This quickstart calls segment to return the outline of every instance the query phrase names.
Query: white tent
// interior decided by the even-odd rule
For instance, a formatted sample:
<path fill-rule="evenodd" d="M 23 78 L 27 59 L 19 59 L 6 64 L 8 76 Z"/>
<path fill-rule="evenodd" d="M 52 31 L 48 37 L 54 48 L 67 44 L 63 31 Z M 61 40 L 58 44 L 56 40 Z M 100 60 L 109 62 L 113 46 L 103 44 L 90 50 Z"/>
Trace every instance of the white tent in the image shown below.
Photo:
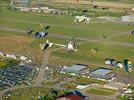
<path fill-rule="evenodd" d="M 20 56 L 20 60 L 24 60 L 24 61 L 28 59 L 28 58 L 24 56 Z"/>
<path fill-rule="evenodd" d="M 84 89 L 88 87 L 90 85 L 77 85 L 76 88 L 79 89 Z"/>
<path fill-rule="evenodd" d="M 120 62 L 116 64 L 117 67 L 122 68 L 124 67 L 122 63 L 120 63 Z"/>
<path fill-rule="evenodd" d="M 15 55 L 11 54 L 6 54 L 6 57 L 14 59 L 18 59 L 17 58 Z"/>
<path fill-rule="evenodd" d="M 105 64 L 107 65 L 111 65 L 111 61 L 108 59 L 109 60 L 105 60 Z"/>
<path fill-rule="evenodd" d="M 91 18 L 84 16 L 75 16 L 74 22 L 88 22 L 92 19 Z"/>

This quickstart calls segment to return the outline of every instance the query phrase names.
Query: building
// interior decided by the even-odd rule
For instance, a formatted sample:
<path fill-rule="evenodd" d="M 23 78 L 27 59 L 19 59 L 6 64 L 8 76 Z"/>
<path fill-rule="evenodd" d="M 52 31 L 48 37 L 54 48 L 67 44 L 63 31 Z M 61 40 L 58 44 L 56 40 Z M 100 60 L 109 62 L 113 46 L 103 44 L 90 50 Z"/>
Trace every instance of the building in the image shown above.
<path fill-rule="evenodd" d="M 107 84 L 106 84 L 102 87 L 107 88 L 117 90 L 119 90 L 127 87 L 127 85 L 119 82 L 113 82 L 115 81 L 111 82 Z"/>
<path fill-rule="evenodd" d="M 80 89 L 84 89 L 90 86 L 91 85 L 77 85 L 76 88 L 82 90 Z"/>
<path fill-rule="evenodd" d="M 20 56 L 20 60 L 26 61 L 28 58 L 24 56 Z"/>
<path fill-rule="evenodd" d="M 13 59 L 17 59 L 16 55 L 12 54 L 6 54 L 6 57 L 9 58 Z"/>
<path fill-rule="evenodd" d="M 74 64 L 76 65 L 72 65 L 71 67 L 64 67 L 61 72 L 64 73 L 68 73 L 72 75 L 75 75 L 80 74 L 81 71 L 86 69 L 87 67 L 87 65 L 79 64 Z"/>
<path fill-rule="evenodd" d="M 125 15 L 127 16 L 122 16 L 121 19 L 122 22 L 134 22 L 134 15 Z"/>
<path fill-rule="evenodd" d="M 89 75 L 92 77 L 94 77 L 101 80 L 101 79 L 104 80 L 111 80 L 115 79 L 116 75 L 116 74 L 112 72 L 112 69 L 104 68 L 100 68 L 93 70 Z"/>
<path fill-rule="evenodd" d="M 62 97 L 55 99 L 58 100 L 83 100 L 80 96 L 76 95 L 69 95 L 71 96 Z"/>
<path fill-rule="evenodd" d="M 21 8 L 20 11 L 25 12 L 29 12 L 30 10 L 30 8 Z"/>
<path fill-rule="evenodd" d="M 84 22 L 88 23 L 91 19 L 90 17 L 82 16 L 75 16 L 74 22 Z"/>
<path fill-rule="evenodd" d="M 31 10 L 31 12 L 40 12 L 40 9 L 35 7 L 33 7 L 29 10 Z"/>
<path fill-rule="evenodd" d="M 0 56 L 4 56 L 5 54 L 2 52 L 0 52 Z"/>
<path fill-rule="evenodd" d="M 55 100 L 88 100 L 88 97 L 82 94 L 81 92 L 77 91 L 74 91 L 70 92 L 66 94 L 60 96 Z"/>

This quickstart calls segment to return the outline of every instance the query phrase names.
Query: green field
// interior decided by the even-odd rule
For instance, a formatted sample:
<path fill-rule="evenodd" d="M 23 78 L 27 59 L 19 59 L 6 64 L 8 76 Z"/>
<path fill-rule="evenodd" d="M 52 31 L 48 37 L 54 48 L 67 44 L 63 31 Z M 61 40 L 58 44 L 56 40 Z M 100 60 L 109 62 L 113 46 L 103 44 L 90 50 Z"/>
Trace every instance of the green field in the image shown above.
<path fill-rule="evenodd" d="M 38 88 L 34 88 L 30 87 L 30 88 L 16 89 L 18 90 L 11 91 L 12 97 L 11 95 L 10 100 L 27 100 L 33 97 L 35 100 L 37 100 L 39 95 L 42 96 L 40 95 L 44 95 L 48 93 L 49 90 L 50 92 L 50 89 L 43 87 Z"/>
<path fill-rule="evenodd" d="M 0 61 L 0 68 L 1 68 L 6 65 L 6 62 L 4 61 Z"/>
<path fill-rule="evenodd" d="M 88 93 L 99 95 L 109 96 L 114 94 L 116 91 L 108 89 L 102 89 L 96 88 L 98 89 L 93 89 L 87 90 L 87 94 Z"/>
<path fill-rule="evenodd" d="M 16 46 L 12 43 L 10 48 L 10 46 L 3 46 L 7 43 L 4 41 L 10 38 L 13 42 L 13 38 L 17 39 L 21 39 L 24 43 L 23 45 L 25 50 L 23 51 L 26 56 L 27 51 L 28 52 L 32 52 L 32 54 L 38 53 L 39 55 L 36 59 L 40 58 L 43 52 L 40 51 L 38 45 L 46 40 L 47 39 L 40 39 L 38 40 L 31 37 L 26 37 L 25 33 L 11 31 L 6 29 L 21 30 L 25 31 L 28 27 L 34 29 L 38 31 L 45 30 L 39 26 L 41 24 L 45 26 L 50 25 L 50 34 L 58 35 L 62 35 L 71 37 L 76 36 L 79 38 L 83 38 L 87 40 L 83 42 L 85 43 L 79 46 L 79 51 L 75 53 L 70 54 L 66 52 L 63 50 L 53 52 L 53 55 L 58 57 L 62 60 L 69 61 L 74 58 L 76 62 L 79 61 L 85 63 L 92 63 L 103 64 L 106 57 L 109 57 L 114 58 L 120 61 L 123 61 L 123 59 L 127 58 L 131 60 L 132 61 L 134 61 L 134 55 L 133 57 L 134 51 L 133 46 L 121 45 L 125 43 L 132 44 L 134 43 L 134 38 L 130 35 L 130 30 L 134 29 L 133 28 L 133 25 L 129 25 L 124 23 L 100 23 L 80 24 L 79 23 L 75 24 L 73 22 L 73 17 L 71 16 L 58 15 L 46 14 L 32 13 L 28 13 L 20 12 L 12 10 L 8 10 L 4 8 L 1 8 L 1 26 L 2 28 L 0 34 L 0 38 L 4 40 L 1 43 L 2 46 L 0 48 L 2 50 L 8 50 L 12 52 L 14 47 L 12 45 Z M 53 38 L 49 37 L 50 41 L 60 43 L 67 43 L 69 39 L 63 39 Z M 98 50 L 97 54 L 93 55 L 92 54 L 91 49 L 93 49 L 94 48 L 98 48 Z M 102 39 L 102 36 L 105 32 L 108 36 L 109 37 L 106 39 Z M 22 50 L 19 48 L 15 50 L 18 53 Z M 32 56 L 31 53 L 30 56 Z"/>
<path fill-rule="evenodd" d="M 18 60 L 9 59 L 3 58 L 0 57 L 0 68 L 8 67 L 16 65 L 20 63 L 20 61 Z"/>
<path fill-rule="evenodd" d="M 17 89 L 6 93 L 8 94 L 8 93 L 12 95 L 9 97 L 9 100 L 32 100 L 30 99 L 35 100 L 39 100 L 39 97 L 46 97 L 41 99 L 42 100 L 55 100 L 55 98 L 68 92 L 68 90 L 57 90 L 52 88 L 48 88 L 44 86 L 40 87 L 30 87 Z M 8 100 L 4 97 L 6 96 L 3 96 L 3 100 Z"/>
<path fill-rule="evenodd" d="M 134 38 L 131 34 L 130 36 L 130 31 L 133 30 L 133 24 L 121 23 L 101 23 L 99 22 L 86 24 L 82 23 L 78 23 L 74 24 L 73 21 L 74 17 L 72 16 L 59 15 L 51 14 L 35 13 L 25 12 L 21 12 L 13 10 L 6 9 L 5 7 L 1 7 L 0 23 L 1 27 L 0 32 L 0 37 L 1 41 L 0 45 L 0 50 L 1 50 L 13 53 L 18 54 L 26 55 L 31 58 L 35 61 L 40 62 L 42 61 L 42 56 L 44 52 L 40 51 L 39 46 L 39 44 L 45 42 L 46 38 L 42 39 L 35 39 L 31 37 L 27 37 L 24 33 L 25 32 L 27 28 L 31 28 L 35 30 L 36 31 L 42 31 L 45 29 L 40 27 L 42 26 L 40 25 L 44 25 L 44 27 L 48 25 L 50 26 L 49 34 L 52 35 L 47 38 L 52 42 L 60 43 L 64 43 L 65 44 L 68 42 L 69 38 L 62 39 L 57 37 L 57 38 L 51 37 L 54 35 L 60 35 L 70 37 L 77 36 L 76 41 L 79 43 L 83 43 L 79 46 L 79 51 L 71 54 L 67 52 L 63 49 L 56 51 L 51 54 L 50 62 L 55 62 L 64 64 L 65 63 L 77 63 L 77 62 L 89 64 L 100 65 L 104 65 L 104 62 L 105 58 L 110 57 L 120 61 L 122 61 L 126 58 L 132 61 L 134 61 L 134 55 L 133 57 L 134 51 L 133 47 L 134 42 Z M 98 50 L 97 52 L 94 56 L 91 51 L 91 50 L 95 48 L 99 49 Z M 108 35 L 106 39 L 102 39 L 102 36 L 104 33 Z M 77 39 L 77 38 L 81 38 L 87 40 L 85 41 L 81 41 Z M 55 48 L 57 46 L 53 46 L 51 49 Z M 18 43 L 19 39 L 21 42 L 21 44 Z M 18 30 L 17 32 L 15 31 Z"/>

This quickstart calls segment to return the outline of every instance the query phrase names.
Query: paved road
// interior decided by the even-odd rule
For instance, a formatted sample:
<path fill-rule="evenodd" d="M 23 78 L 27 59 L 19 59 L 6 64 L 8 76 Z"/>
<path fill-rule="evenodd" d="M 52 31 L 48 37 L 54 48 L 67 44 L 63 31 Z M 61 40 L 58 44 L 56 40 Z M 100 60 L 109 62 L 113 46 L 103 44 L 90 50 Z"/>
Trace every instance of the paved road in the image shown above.
<path fill-rule="evenodd" d="M 44 75 L 45 67 L 46 67 L 48 63 L 48 59 L 51 52 L 52 51 L 46 51 L 44 54 L 44 58 L 42 62 L 42 64 L 39 71 L 38 75 L 35 82 L 33 86 L 41 86 L 41 85 L 44 80 Z"/>
<path fill-rule="evenodd" d="M 94 39 L 88 38 L 90 39 L 80 37 L 76 39 L 79 40 L 92 43 L 105 44 L 109 44 L 114 46 L 115 45 L 123 46 L 128 47 L 134 47 L 134 44 L 130 43 L 119 42 L 107 40 L 98 39 Z M 0 27 L 0 30 L 4 30 L 13 32 L 17 32 L 26 33 L 25 30 L 14 29 L 5 27 Z M 52 37 L 64 39 L 70 39 L 71 37 L 70 36 L 66 36 L 64 35 L 51 33 L 51 34 L 48 35 L 51 37 Z"/>
<path fill-rule="evenodd" d="M 58 50 L 60 48 L 55 48 L 57 49 L 53 49 L 45 52 L 44 55 L 44 56 L 41 67 L 40 68 L 39 72 L 34 84 L 32 85 L 36 87 L 37 86 L 42 86 L 42 84 L 44 80 L 44 77 L 45 73 L 44 75 L 45 69 L 47 66 L 49 62 L 47 61 L 49 61 L 49 57 L 51 53 L 52 52 Z"/>

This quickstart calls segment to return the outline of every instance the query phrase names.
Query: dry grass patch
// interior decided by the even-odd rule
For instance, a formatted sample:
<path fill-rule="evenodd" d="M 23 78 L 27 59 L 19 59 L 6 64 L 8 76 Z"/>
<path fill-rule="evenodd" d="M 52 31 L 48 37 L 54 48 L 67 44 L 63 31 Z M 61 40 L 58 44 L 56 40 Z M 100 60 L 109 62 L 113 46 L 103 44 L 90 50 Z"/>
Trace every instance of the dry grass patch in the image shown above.
<path fill-rule="evenodd" d="M 36 49 L 32 44 L 32 42 L 36 39 L 29 37 L 15 35 L 11 35 L 13 36 L 1 36 L 0 39 L 1 43 L 0 41 L 0 50 L 6 52 L 18 55 L 23 55 L 29 57 L 35 61 L 37 62 L 41 62 L 42 60 L 41 61 L 42 57 L 42 53 L 38 47 Z"/>

